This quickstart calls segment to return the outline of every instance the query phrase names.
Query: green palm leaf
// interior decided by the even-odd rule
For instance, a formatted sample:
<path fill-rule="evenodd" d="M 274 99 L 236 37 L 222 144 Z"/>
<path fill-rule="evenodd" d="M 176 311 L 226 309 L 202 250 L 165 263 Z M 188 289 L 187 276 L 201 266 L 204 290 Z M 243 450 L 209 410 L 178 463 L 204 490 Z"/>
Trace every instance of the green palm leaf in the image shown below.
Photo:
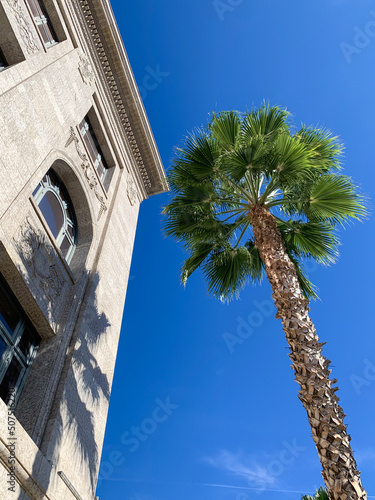
<path fill-rule="evenodd" d="M 301 179 L 308 178 L 312 175 L 313 169 L 311 154 L 306 147 L 307 146 L 296 138 L 285 133 L 278 136 L 274 143 L 275 148 L 274 153 L 275 157 L 272 166 L 272 170 L 267 173 L 271 177 L 275 169 L 278 176 L 282 185 L 286 184 L 287 185 Z"/>
<path fill-rule="evenodd" d="M 314 496 L 308 495 L 303 495 L 301 496 L 301 500 L 330 500 L 328 492 L 329 491 L 325 488 L 320 487 L 316 492 Z"/>
<path fill-rule="evenodd" d="M 258 137 L 253 139 L 246 144 L 242 145 L 236 149 L 228 152 L 222 156 L 220 162 L 219 161 L 220 170 L 233 179 L 239 181 L 245 176 L 246 172 L 250 170 L 255 173 L 259 173 L 263 169 L 268 157 L 268 150 L 264 145 L 264 141 Z"/>
<path fill-rule="evenodd" d="M 252 268 L 251 256 L 248 250 L 243 246 L 236 249 L 229 247 L 211 253 L 209 258 L 202 268 L 208 284 L 208 290 L 213 296 L 222 300 L 228 300 L 234 297 L 237 297 L 247 280 L 251 280 L 252 276 L 251 270 Z"/>
<path fill-rule="evenodd" d="M 183 163 L 185 167 L 187 167 L 195 179 L 202 180 L 212 175 L 213 175 L 216 163 L 220 155 L 220 149 L 216 141 L 204 131 L 198 129 L 195 135 L 190 135 L 186 140 L 184 148 L 177 148 L 177 152 L 180 156 L 181 160 L 179 163 Z"/>
<path fill-rule="evenodd" d="M 249 212 L 254 204 L 264 205 L 271 211 L 281 208 L 283 216 L 276 212 L 278 226 L 288 254 L 295 264 L 301 287 L 306 296 L 316 298 L 316 290 L 305 274 L 302 262 L 307 258 L 326 265 L 335 262 L 338 256 L 338 240 L 334 226 L 366 215 L 363 201 L 350 179 L 337 173 L 342 150 L 341 144 L 327 130 L 303 126 L 297 133 L 290 125 L 288 111 L 264 104 L 259 108 L 243 115 L 234 111 L 214 113 L 208 126 L 195 132 L 187 138 L 184 146 L 176 150 L 176 157 L 168 178 L 175 197 L 163 211 L 166 215 L 165 232 L 182 242 L 189 255 L 182 271 L 184 281 L 199 267 L 206 275 L 210 292 L 217 296 L 235 297 L 247 279 L 254 282 L 261 278 L 263 267 L 258 250 L 249 238 L 250 225 Z M 242 238 L 251 241 L 243 246 Z"/>
<path fill-rule="evenodd" d="M 312 186 L 308 205 L 305 209 L 305 214 L 310 220 L 327 222 L 331 224 L 342 224 L 352 219 L 362 219 L 366 214 L 366 210 L 363 202 L 363 198 L 358 194 L 355 187 L 349 178 L 343 175 L 327 174 L 318 178 Z"/>
<path fill-rule="evenodd" d="M 329 171 L 340 169 L 340 161 L 342 154 L 343 146 L 339 142 L 337 137 L 332 137 L 329 131 L 322 129 L 304 126 L 296 135 L 314 154 L 313 159 L 314 165 L 325 173 Z"/>
<path fill-rule="evenodd" d="M 362 491 L 352 451 L 345 443 L 348 437 L 341 432 L 344 427 L 336 401 L 319 387 L 322 380 L 327 388 L 329 379 L 322 357 L 316 351 L 315 330 L 308 316 L 308 300 L 302 299 L 301 292 L 307 298 L 317 298 L 316 288 L 307 277 L 303 266 L 305 259 L 313 259 L 322 264 L 331 264 L 337 260 L 339 243 L 335 227 L 354 219 L 362 219 L 366 214 L 363 200 L 349 178 L 338 173 L 342 148 L 335 137 L 325 130 L 304 127 L 298 132 L 290 125 L 288 111 L 264 104 L 259 109 L 243 115 L 237 112 L 224 112 L 213 114 L 210 125 L 187 138 L 185 147 L 176 150 L 177 156 L 169 176 L 174 198 L 164 210 L 167 217 L 165 232 L 179 240 L 189 255 L 182 269 L 182 280 L 184 284 L 194 271 L 200 268 L 205 276 L 209 293 L 223 300 L 235 298 L 247 282 L 257 283 L 265 272 L 273 288 L 278 317 L 282 319 L 300 389 L 300 398 L 309 414 L 324 422 L 326 415 L 331 415 L 328 437 L 321 438 L 328 448 L 319 443 L 318 450 L 324 470 L 324 477 L 333 477 L 337 469 L 333 451 L 342 450 L 340 465 L 346 478 L 356 477 L 357 486 Z M 353 483 L 344 482 L 344 476 L 340 474 L 337 490 L 341 497 L 351 494 Z M 306 366 L 306 374 L 319 374 L 319 383 L 310 384 L 312 377 L 297 370 L 295 363 Z M 328 500 L 327 491 L 320 489 L 314 497 L 305 496 L 302 500 Z M 314 434 L 323 436 L 322 426 L 313 424 Z M 326 413 L 316 412 L 317 405 L 325 408 Z M 336 435 L 342 441 L 339 448 L 335 446 Z M 330 449 L 331 458 L 322 452 Z"/>
<path fill-rule="evenodd" d="M 255 137 L 262 136 L 270 141 L 274 140 L 279 134 L 287 131 L 288 127 L 287 120 L 290 115 L 287 111 L 276 106 L 272 107 L 268 104 L 264 103 L 261 107 L 253 110 L 245 115 L 243 122 L 242 129 L 243 140 L 246 142 Z"/>
<path fill-rule="evenodd" d="M 303 293 L 307 299 L 318 299 L 317 291 L 317 287 L 309 280 L 305 271 L 303 265 L 293 254 L 288 252 L 289 257 L 295 266 L 297 276 Z"/>
<path fill-rule="evenodd" d="M 337 247 L 339 243 L 338 239 L 333 231 L 331 226 L 325 223 L 319 222 L 305 222 L 289 220 L 285 221 L 279 219 L 277 222 L 285 243 L 286 247 L 296 255 L 305 258 L 313 258 L 318 262 L 322 264 L 330 264 L 335 262 L 338 256 L 338 252 Z"/>
<path fill-rule="evenodd" d="M 232 111 L 228 112 L 214 113 L 209 127 L 210 132 L 213 138 L 219 143 L 222 150 L 230 150 L 234 149 L 240 135 L 241 129 L 241 118 L 239 113 Z"/>
<path fill-rule="evenodd" d="M 193 250 L 189 258 L 185 262 L 182 268 L 181 273 L 181 280 L 185 285 L 187 280 L 194 271 L 201 266 L 211 252 L 215 250 L 218 245 L 216 242 L 211 242 L 209 243 L 199 243 L 195 245 Z"/>

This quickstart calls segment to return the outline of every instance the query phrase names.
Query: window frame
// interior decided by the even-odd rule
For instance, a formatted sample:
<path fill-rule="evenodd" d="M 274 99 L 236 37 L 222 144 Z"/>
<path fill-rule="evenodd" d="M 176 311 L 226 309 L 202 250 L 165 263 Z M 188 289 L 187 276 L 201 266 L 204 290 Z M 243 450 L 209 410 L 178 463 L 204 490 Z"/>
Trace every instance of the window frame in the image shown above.
<path fill-rule="evenodd" d="M 47 193 L 50 192 L 55 196 L 60 205 L 63 216 L 63 223 L 56 236 L 53 236 L 56 243 L 67 263 L 70 263 L 77 246 L 78 234 L 78 227 L 73 205 L 68 192 L 65 186 L 56 172 L 51 167 L 43 177 L 34 191 L 33 196 L 34 200 L 42 214 L 52 234 L 52 231 L 42 210 L 39 206 L 41 202 Z M 70 246 L 65 255 L 64 254 L 61 245 L 66 237 Z M 69 233 L 69 227 L 72 231 L 72 234 Z M 50 181 L 52 177 L 53 182 Z"/>
<path fill-rule="evenodd" d="M 79 126 L 79 130 L 84 144 L 90 160 L 94 167 L 96 173 L 101 183 L 103 184 L 109 170 L 109 167 L 104 155 L 93 126 L 87 113 L 81 122 L 80 122 Z"/>
<path fill-rule="evenodd" d="M 11 397 L 11 393 L 8 394 L 9 400 L 2 400 L 7 404 L 16 404 L 19 398 L 26 381 L 29 372 L 36 355 L 42 339 L 30 322 L 18 301 L 13 294 L 8 284 L 0 272 L 0 292 L 5 295 L 12 308 L 17 314 L 19 318 L 12 334 L 7 327 L 5 318 L 1 315 L 1 303 L 0 306 L 0 340 L 3 341 L 6 347 L 0 357 L 0 386 L 3 382 L 8 369 L 14 357 L 21 367 L 21 371 L 17 379 L 17 381 L 12 391 L 14 398 Z M 31 339 L 38 337 L 39 341 L 35 343 L 31 341 L 31 347 L 26 357 L 19 347 L 24 334 L 29 334 Z"/>
<path fill-rule="evenodd" d="M 43 0 L 25 0 L 26 3 L 37 30 L 39 36 L 43 44 L 47 49 L 59 43 L 60 41 L 46 8 L 45 4 Z"/>
<path fill-rule="evenodd" d="M 0 33 L 0 57 L 1 61 L 0 72 L 4 71 L 21 62 L 25 61 L 25 56 L 22 50 L 7 13 L 0 1 L 0 24 L 1 28 Z"/>

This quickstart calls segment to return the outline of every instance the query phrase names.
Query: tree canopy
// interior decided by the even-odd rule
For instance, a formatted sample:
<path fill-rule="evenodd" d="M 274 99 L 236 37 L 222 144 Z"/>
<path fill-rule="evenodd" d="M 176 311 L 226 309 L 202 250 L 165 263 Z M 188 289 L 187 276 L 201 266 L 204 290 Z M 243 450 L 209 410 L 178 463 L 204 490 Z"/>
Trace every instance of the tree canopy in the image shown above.
<path fill-rule="evenodd" d="M 182 242 L 189 255 L 182 268 L 182 279 L 184 283 L 195 270 L 200 268 L 207 279 L 209 293 L 224 300 L 236 297 L 246 282 L 256 283 L 262 279 L 264 265 L 254 241 L 249 213 L 251 207 L 257 204 L 268 208 L 276 219 L 287 253 L 295 266 L 302 290 L 307 298 L 316 298 L 316 289 L 306 275 L 303 265 L 305 259 L 313 259 L 324 266 L 333 263 L 337 259 L 339 242 L 336 229 L 350 220 L 363 218 L 366 212 L 363 200 L 352 180 L 341 173 L 342 145 L 328 130 L 303 125 L 298 129 L 293 125 L 289 112 L 282 108 L 264 103 L 260 108 L 244 113 L 229 111 L 213 113 L 210 122 L 205 128 L 197 129 L 185 139 L 185 144 L 177 149 L 168 178 L 174 199 L 163 209 L 166 215 L 165 232 Z"/>

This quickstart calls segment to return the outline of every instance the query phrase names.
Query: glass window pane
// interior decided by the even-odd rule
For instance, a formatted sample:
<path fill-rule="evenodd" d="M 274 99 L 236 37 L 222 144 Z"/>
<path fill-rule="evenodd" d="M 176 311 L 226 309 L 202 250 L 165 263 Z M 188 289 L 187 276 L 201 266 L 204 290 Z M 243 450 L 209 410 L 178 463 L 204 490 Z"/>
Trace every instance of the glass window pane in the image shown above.
<path fill-rule="evenodd" d="M 20 381 L 20 377 L 24 377 L 28 368 L 32 363 L 34 356 L 34 350 L 40 345 L 41 339 L 37 332 L 32 326 L 22 309 L 20 305 L 13 295 L 2 275 L 0 273 L 0 310 L 1 314 L 0 325 L 0 375 L 0 397 L 7 403 L 13 388 L 14 389 Z M 10 324 L 16 324 L 16 336 L 12 339 L 9 335 L 9 330 L 4 328 L 5 316 Z M 8 308 L 12 312 L 10 317 Z M 24 357 L 27 359 L 25 364 Z"/>
<path fill-rule="evenodd" d="M 100 154 L 98 150 L 99 149 L 100 149 L 95 138 L 94 132 L 91 128 L 89 134 L 87 134 L 90 145 L 94 159 L 96 159 Z"/>
<path fill-rule="evenodd" d="M 50 43 L 50 39 L 48 33 L 47 29 L 46 31 L 46 26 L 43 22 L 42 24 L 38 24 L 38 28 L 44 43 L 45 44 L 46 44 Z"/>
<path fill-rule="evenodd" d="M 43 14 L 39 6 L 38 2 L 37 2 L 34 0 L 28 0 L 28 3 L 30 7 L 32 13 L 34 17 L 38 17 Z"/>
<path fill-rule="evenodd" d="M 96 151 L 94 151 L 92 146 L 92 142 L 90 139 L 91 135 L 90 137 L 91 132 L 89 131 L 87 131 L 84 137 L 84 141 L 86 145 L 90 159 L 94 162 L 96 158 Z"/>
<path fill-rule="evenodd" d="M 61 243 L 60 248 L 64 257 L 66 257 L 67 254 L 71 246 L 71 244 L 67 237 L 65 236 Z"/>
<path fill-rule="evenodd" d="M 3 69 L 7 67 L 8 65 L 7 61 L 0 47 L 0 69 Z"/>
<path fill-rule="evenodd" d="M 19 361 L 18 361 L 14 355 L 11 361 L 6 372 L 0 385 L 0 397 L 7 403 L 9 402 L 10 396 L 16 386 L 19 379 L 22 373 L 23 368 Z"/>
<path fill-rule="evenodd" d="M 44 5 L 41 0 L 27 0 L 28 3 L 44 43 L 48 46 L 52 44 L 57 40 L 51 23 L 48 16 Z"/>
<path fill-rule="evenodd" d="M 88 127 L 88 124 L 85 117 L 80 124 L 80 130 L 83 136 L 84 134 L 85 136 L 86 131 Z"/>
<path fill-rule="evenodd" d="M 73 213 L 68 205 L 66 208 L 66 213 L 68 218 L 71 223 L 73 223 L 74 219 L 74 217 Z"/>
<path fill-rule="evenodd" d="M 20 316 L 11 303 L 9 298 L 0 285 L 0 321 L 3 328 L 7 330 L 12 335 L 17 325 L 20 320 Z"/>
<path fill-rule="evenodd" d="M 39 204 L 39 207 L 43 214 L 43 215 L 55 238 L 57 237 L 64 223 L 64 217 L 62 207 L 60 203 L 55 194 L 48 190 L 45 195 Z"/>
<path fill-rule="evenodd" d="M 50 169 L 47 173 L 48 176 L 50 181 L 50 184 L 54 186 L 58 186 L 59 182 L 56 176 L 52 170 Z"/>
<path fill-rule="evenodd" d="M 55 42 L 55 36 L 53 31 L 52 26 L 49 20 L 44 25 L 49 41 L 51 44 Z"/>
<path fill-rule="evenodd" d="M 81 123 L 81 127 L 84 123 L 85 130 L 85 134 L 83 135 L 83 139 L 86 146 L 90 158 L 94 164 L 95 167 L 101 180 L 103 179 L 107 168 L 107 166 L 100 146 L 93 128 L 88 118 L 86 117 Z"/>
<path fill-rule="evenodd" d="M 4 340 L 0 337 L 0 367 L 1 365 L 1 359 L 4 353 L 7 348 L 7 345 Z"/>
<path fill-rule="evenodd" d="M 38 334 L 26 328 L 18 344 L 18 348 L 26 358 L 27 359 L 32 352 L 34 348 L 37 348 L 40 344 L 40 340 L 41 340 Z"/>
<path fill-rule="evenodd" d="M 104 165 L 103 162 L 100 162 L 97 167 L 97 171 L 100 179 L 102 180 L 104 177 L 105 172 L 106 174 L 106 170 Z"/>

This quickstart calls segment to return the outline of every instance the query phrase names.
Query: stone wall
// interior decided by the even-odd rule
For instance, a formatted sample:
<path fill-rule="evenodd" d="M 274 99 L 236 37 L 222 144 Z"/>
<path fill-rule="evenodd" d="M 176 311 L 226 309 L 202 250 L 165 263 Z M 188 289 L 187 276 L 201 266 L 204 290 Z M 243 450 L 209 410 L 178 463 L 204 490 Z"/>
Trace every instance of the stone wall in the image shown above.
<path fill-rule="evenodd" d="M 96 60 L 90 49 L 93 41 L 76 16 L 80 1 L 59 2 L 48 0 L 46 4 L 60 41 L 48 48 L 44 47 L 24 0 L 1 0 L 0 23 L 6 18 L 8 34 L 10 26 L 19 45 L 14 49 L 16 56 L 22 50 L 23 59 L 0 73 L 0 262 L 0 271 L 42 339 L 41 344 L 16 408 L 16 469 L 10 471 L 6 405 L 0 399 L 0 497 L 4 498 L 93 499 L 99 465 L 137 220 L 139 204 L 147 195 L 129 140 Z M 70 195 L 77 219 L 78 233 L 77 247 L 70 263 L 66 262 L 33 196 L 36 186 L 51 167 L 56 171 Z M 88 112 L 93 118 L 111 168 L 103 185 L 97 176 L 85 149 L 78 126 Z M 152 136 L 141 136 L 146 126 L 135 123 L 140 138 L 160 162 Z M 140 116 L 145 116 L 135 87 L 136 102 L 129 102 L 133 116 L 138 105 Z M 15 473 L 15 493 L 8 490 L 9 472 Z M 162 185 L 160 165 L 149 174 Z M 112 54 L 120 49 L 111 46 Z"/>

